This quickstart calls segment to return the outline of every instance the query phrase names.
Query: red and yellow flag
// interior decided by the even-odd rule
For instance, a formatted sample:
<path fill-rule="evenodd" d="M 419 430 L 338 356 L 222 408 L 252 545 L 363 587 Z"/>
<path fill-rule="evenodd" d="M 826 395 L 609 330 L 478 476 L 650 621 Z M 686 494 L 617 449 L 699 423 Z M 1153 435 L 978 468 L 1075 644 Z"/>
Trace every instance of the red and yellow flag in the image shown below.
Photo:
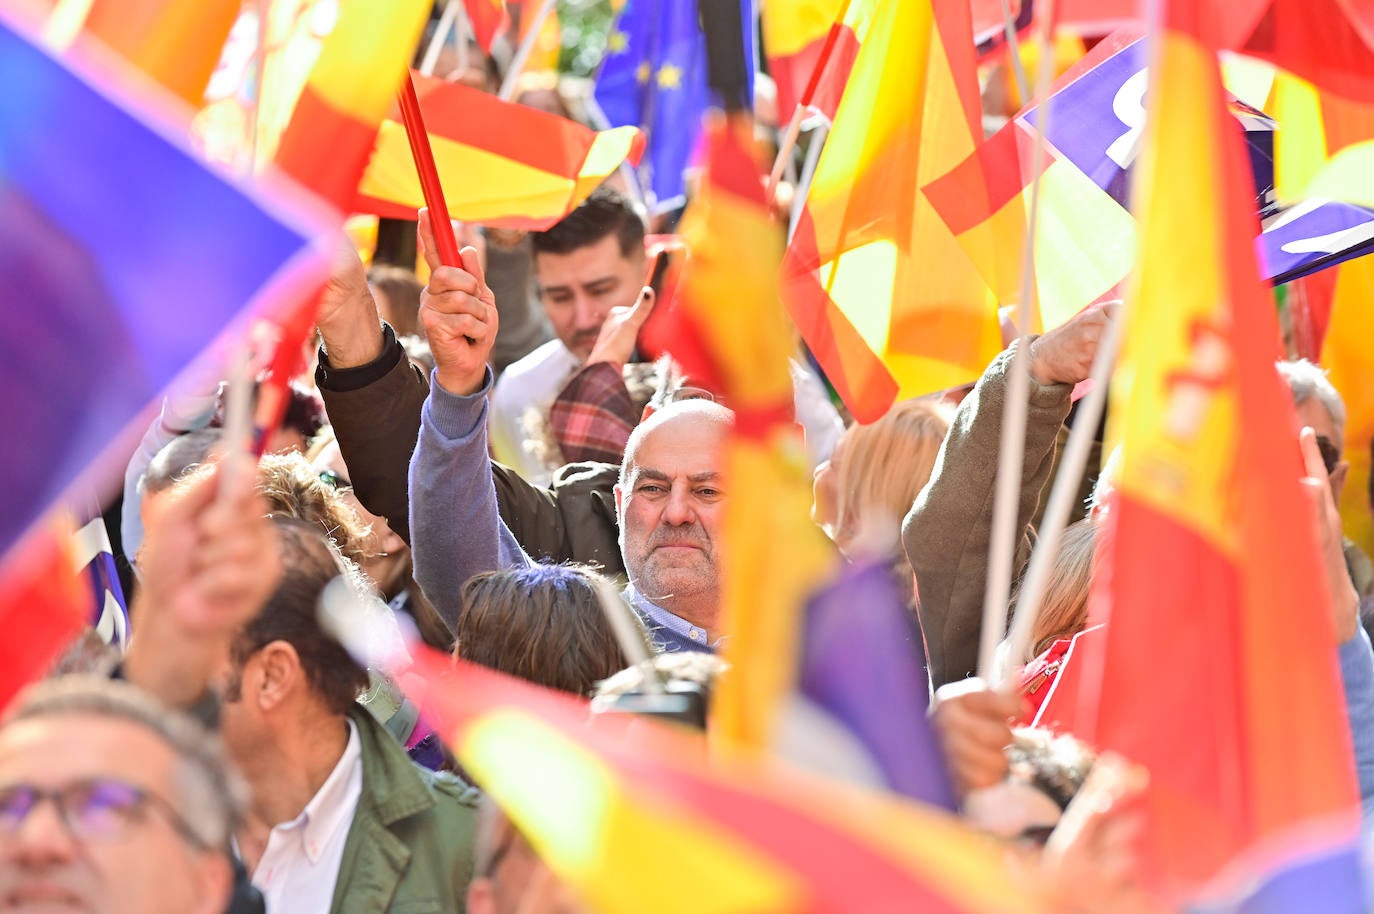
<path fill-rule="evenodd" d="M 6 633 L 0 645 L 0 713 L 26 684 L 45 675 L 52 664 L 86 624 L 91 597 L 86 581 L 75 573 L 72 525 L 59 515 L 42 523 L 13 548 L 0 565 L 0 625 Z"/>
<path fill-rule="evenodd" d="M 149 76 L 191 105 L 199 106 L 207 84 L 219 60 L 225 42 L 242 6 L 241 0 L 199 0 L 189 3 L 172 0 L 94 0 L 85 23 L 85 32 L 98 38 Z"/>
<path fill-rule="evenodd" d="M 1268 851 L 1288 852 L 1287 840 L 1332 826 L 1332 840 L 1353 837 L 1360 809 L 1315 516 L 1298 482 L 1302 471 L 1292 401 L 1274 369 L 1280 337 L 1272 303 L 1257 279 L 1253 193 L 1238 134 L 1225 109 L 1215 51 L 1222 3 L 1172 2 L 1155 44 L 1145 153 L 1138 172 L 1142 252 L 1131 292 L 1124 347 L 1112 385 L 1113 436 L 1121 442 L 1120 472 L 1104 535 L 1093 611 L 1109 617 L 1095 740 L 1148 767 L 1146 862 L 1155 880 L 1176 893 L 1191 892 L 1216 879 L 1225 865 Z"/>
<path fill-rule="evenodd" d="M 994 298 L 967 255 L 921 191 L 922 186 L 949 171 L 970 155 L 983 135 L 968 4 L 907 0 L 884 0 L 878 4 L 853 69 L 784 264 L 783 292 L 794 322 L 846 404 L 860 421 L 875 421 L 892 402 L 974 380 L 1002 345 Z"/>
<path fill-rule="evenodd" d="M 1331 382 L 1341 394 L 1346 406 L 1343 455 L 1350 465 L 1340 503 L 1345 534 L 1368 554 L 1374 554 L 1374 522 L 1370 510 L 1371 445 L 1374 440 L 1374 353 L 1369 345 L 1374 336 L 1374 257 L 1365 256 L 1339 265 L 1330 321 L 1321 351 L 1321 364 L 1328 369 Z"/>
<path fill-rule="evenodd" d="M 342 0 L 335 27 L 325 41 L 281 140 L 275 160 L 279 168 L 345 213 L 352 204 L 380 125 L 391 107 L 431 5 L 423 0 L 400 0 L 383 4 L 363 0 Z"/>
<path fill-rule="evenodd" d="M 785 123 L 798 104 L 818 65 L 824 64 L 811 105 L 828 117 L 833 119 L 858 50 L 865 9 L 872 6 L 872 0 L 770 0 L 763 8 L 761 17 L 764 47 L 768 55 L 769 73 L 776 83 L 779 118 Z M 836 38 L 827 60 L 822 61 L 822 51 L 832 27 L 836 29 Z"/>
<path fill-rule="evenodd" d="M 412 74 L 451 217 L 487 225 L 540 230 L 562 219 L 625 161 L 637 165 L 645 143 L 642 133 L 635 127 L 616 128 L 599 133 L 574 122 L 458 84 Z M 395 110 L 378 132 L 375 150 L 360 183 L 354 211 L 410 220 L 425 202 L 404 126 Z"/>
<path fill-rule="evenodd" d="M 1003 849 L 942 812 L 798 774 L 792 770 L 736 757 L 710 757 L 702 738 L 643 719 L 631 723 L 619 715 L 589 716 L 586 702 L 420 648 L 412 695 L 474 778 L 512 820 L 547 865 L 592 909 L 605 914 L 737 914 L 751 912 L 981 914 L 1021 914 L 1041 910 L 1030 892 L 1009 877 Z"/>

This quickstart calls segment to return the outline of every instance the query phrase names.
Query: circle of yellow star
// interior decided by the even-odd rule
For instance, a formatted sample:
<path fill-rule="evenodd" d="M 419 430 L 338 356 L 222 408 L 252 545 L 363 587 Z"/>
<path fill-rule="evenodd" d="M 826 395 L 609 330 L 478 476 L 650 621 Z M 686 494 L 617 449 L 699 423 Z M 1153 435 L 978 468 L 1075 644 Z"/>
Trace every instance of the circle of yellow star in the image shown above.
<path fill-rule="evenodd" d="M 657 71 L 657 84 L 660 89 L 674 89 L 680 87 L 683 73 L 682 69 L 671 64 L 666 64 Z"/>
<path fill-rule="evenodd" d="M 628 36 L 622 31 L 617 30 L 610 33 L 607 43 L 608 53 L 616 54 L 625 52 L 628 47 Z"/>
<path fill-rule="evenodd" d="M 652 70 L 649 63 L 645 60 L 636 70 L 636 79 L 640 84 L 644 84 L 648 82 L 652 74 Z"/>

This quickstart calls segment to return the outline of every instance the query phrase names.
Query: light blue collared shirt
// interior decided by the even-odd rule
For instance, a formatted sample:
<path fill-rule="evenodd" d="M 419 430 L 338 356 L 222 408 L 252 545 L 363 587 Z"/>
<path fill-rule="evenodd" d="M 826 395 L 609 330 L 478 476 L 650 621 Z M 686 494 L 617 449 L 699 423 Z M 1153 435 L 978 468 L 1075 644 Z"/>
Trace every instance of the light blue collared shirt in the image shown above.
<path fill-rule="evenodd" d="M 632 582 L 626 586 L 622 596 L 644 621 L 652 639 L 666 651 L 691 650 L 713 652 L 715 648 L 711 643 L 706 631 L 656 604 L 637 591 Z"/>

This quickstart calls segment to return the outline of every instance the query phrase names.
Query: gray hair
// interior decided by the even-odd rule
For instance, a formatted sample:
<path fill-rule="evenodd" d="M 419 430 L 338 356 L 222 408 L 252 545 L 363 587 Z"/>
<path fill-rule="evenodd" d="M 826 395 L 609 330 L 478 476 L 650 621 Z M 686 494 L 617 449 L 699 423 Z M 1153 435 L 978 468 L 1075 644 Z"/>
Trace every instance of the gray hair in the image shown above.
<path fill-rule="evenodd" d="M 82 714 L 115 719 L 137 724 L 162 739 L 177 755 L 174 801 L 193 834 L 208 848 L 228 850 L 230 834 L 241 824 L 247 804 L 247 788 L 227 761 L 219 739 L 183 712 L 168 709 L 138 688 L 123 681 L 84 675 L 70 675 L 39 682 L 24 692 L 1 724 L 0 729 L 16 722 Z"/>
<path fill-rule="evenodd" d="M 1346 418 L 1346 409 L 1342 397 L 1331 383 L 1324 370 L 1307 359 L 1278 361 L 1277 369 L 1290 390 L 1295 406 L 1300 406 L 1315 396 L 1331 419 L 1339 438 L 1343 437 Z M 1337 440 L 1334 444 L 1339 448 L 1341 441 Z"/>
<path fill-rule="evenodd" d="M 711 400 L 692 399 L 671 402 L 635 427 L 630 434 L 626 444 L 617 486 L 624 490 L 629 483 L 636 464 L 637 451 L 645 439 L 656 429 L 680 416 L 694 414 L 702 416 L 722 425 L 731 425 L 735 419 L 733 411 Z"/>
<path fill-rule="evenodd" d="M 684 681 L 700 685 L 706 693 L 710 693 L 718 676 L 728 669 L 728 664 L 714 654 L 692 651 L 657 653 L 650 660 L 625 668 L 599 683 L 591 702 L 593 711 L 608 710 L 621 695 L 643 690 L 651 676 L 663 681 Z"/>

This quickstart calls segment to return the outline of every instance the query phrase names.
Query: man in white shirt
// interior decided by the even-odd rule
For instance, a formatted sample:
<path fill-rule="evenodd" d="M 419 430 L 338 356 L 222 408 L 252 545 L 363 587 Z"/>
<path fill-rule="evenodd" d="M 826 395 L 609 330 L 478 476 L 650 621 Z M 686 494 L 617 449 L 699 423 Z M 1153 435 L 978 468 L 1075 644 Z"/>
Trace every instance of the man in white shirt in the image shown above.
<path fill-rule="evenodd" d="M 553 469 L 537 454 L 531 429 L 540 427 L 559 391 L 589 357 L 612 307 L 632 307 L 638 299 L 645 280 L 644 221 L 632 203 L 619 193 L 603 186 L 555 226 L 531 236 L 538 293 L 556 337 L 506 368 L 491 393 L 491 432 L 495 458 L 521 473 L 532 485 L 549 485 Z"/>
<path fill-rule="evenodd" d="M 266 901 L 267 914 L 302 912 L 353 914 L 407 910 L 460 912 L 471 873 L 476 791 L 449 774 L 428 772 L 411 763 L 401 745 L 355 700 L 368 683 L 368 675 L 335 640 L 321 629 L 315 606 L 326 585 L 341 573 L 338 561 L 318 529 L 295 519 L 276 519 L 283 564 L 283 579 L 261 612 L 237 634 L 231 649 L 229 678 L 223 690 L 222 733 L 231 756 L 251 786 L 253 801 L 245 824 L 236 834 L 239 855 Z"/>

